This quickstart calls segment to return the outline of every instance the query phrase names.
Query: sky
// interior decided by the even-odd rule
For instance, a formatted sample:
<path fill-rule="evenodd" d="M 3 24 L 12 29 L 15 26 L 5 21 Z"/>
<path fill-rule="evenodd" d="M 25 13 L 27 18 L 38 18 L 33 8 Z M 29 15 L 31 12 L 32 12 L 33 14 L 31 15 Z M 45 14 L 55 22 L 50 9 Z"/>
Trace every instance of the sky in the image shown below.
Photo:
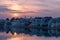
<path fill-rule="evenodd" d="M 22 17 L 26 16 L 29 17 L 27 16 L 32 17 L 38 17 L 38 16 L 42 17 L 49 16 L 56 17 L 60 17 L 60 0 L 0 0 L 0 18 L 5 18 L 9 17 L 7 18 L 18 17 Z"/>

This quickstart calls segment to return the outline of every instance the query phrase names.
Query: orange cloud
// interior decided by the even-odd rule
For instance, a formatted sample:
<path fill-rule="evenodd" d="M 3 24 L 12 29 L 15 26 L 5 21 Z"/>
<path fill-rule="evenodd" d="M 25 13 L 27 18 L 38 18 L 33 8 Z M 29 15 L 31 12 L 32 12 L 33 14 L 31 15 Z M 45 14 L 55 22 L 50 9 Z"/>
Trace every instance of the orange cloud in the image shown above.
<path fill-rule="evenodd" d="M 40 10 L 39 7 L 26 5 L 20 5 L 16 4 L 12 4 L 6 7 L 9 8 L 7 9 L 14 10 L 22 12 L 33 11 L 37 12 L 35 11 Z"/>

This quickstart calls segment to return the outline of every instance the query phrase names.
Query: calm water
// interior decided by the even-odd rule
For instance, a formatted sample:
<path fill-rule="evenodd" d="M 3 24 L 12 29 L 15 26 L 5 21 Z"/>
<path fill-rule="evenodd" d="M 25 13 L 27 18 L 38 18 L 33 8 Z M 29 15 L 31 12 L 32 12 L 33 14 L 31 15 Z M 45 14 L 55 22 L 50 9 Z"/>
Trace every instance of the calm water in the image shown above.
<path fill-rule="evenodd" d="M 60 37 L 56 38 L 57 37 L 41 37 L 34 35 L 32 36 L 23 34 L 15 35 L 10 34 L 12 33 L 7 34 L 4 32 L 2 33 L 1 31 L 0 36 L 0 40 L 60 40 Z"/>

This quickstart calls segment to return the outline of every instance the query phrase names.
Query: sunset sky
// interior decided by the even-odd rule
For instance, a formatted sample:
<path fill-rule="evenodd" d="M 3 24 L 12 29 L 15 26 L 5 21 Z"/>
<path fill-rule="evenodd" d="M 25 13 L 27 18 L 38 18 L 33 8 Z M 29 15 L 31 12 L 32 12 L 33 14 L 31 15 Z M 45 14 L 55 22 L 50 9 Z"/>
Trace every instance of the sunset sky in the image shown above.
<path fill-rule="evenodd" d="M 42 16 L 40 17 L 44 16 L 42 17 L 46 16 L 59 17 L 60 17 L 60 0 L 0 0 L 0 18 L 5 18 L 10 17 L 8 18 L 15 17 L 19 17 L 30 16 L 34 17 L 37 16 Z"/>

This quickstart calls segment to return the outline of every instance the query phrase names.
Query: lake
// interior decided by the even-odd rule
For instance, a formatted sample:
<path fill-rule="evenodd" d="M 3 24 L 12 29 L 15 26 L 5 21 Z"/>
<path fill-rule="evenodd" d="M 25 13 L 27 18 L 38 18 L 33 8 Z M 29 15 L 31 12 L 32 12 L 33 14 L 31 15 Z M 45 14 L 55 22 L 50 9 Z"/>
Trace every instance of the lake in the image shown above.
<path fill-rule="evenodd" d="M 57 37 L 45 37 L 43 36 L 39 37 L 41 36 L 37 36 L 35 35 L 31 36 L 27 34 L 22 34 L 24 33 L 20 34 L 16 35 L 17 34 L 13 35 L 11 33 L 7 34 L 4 32 L 0 32 L 0 40 L 60 40 L 60 37 L 55 38 Z"/>

